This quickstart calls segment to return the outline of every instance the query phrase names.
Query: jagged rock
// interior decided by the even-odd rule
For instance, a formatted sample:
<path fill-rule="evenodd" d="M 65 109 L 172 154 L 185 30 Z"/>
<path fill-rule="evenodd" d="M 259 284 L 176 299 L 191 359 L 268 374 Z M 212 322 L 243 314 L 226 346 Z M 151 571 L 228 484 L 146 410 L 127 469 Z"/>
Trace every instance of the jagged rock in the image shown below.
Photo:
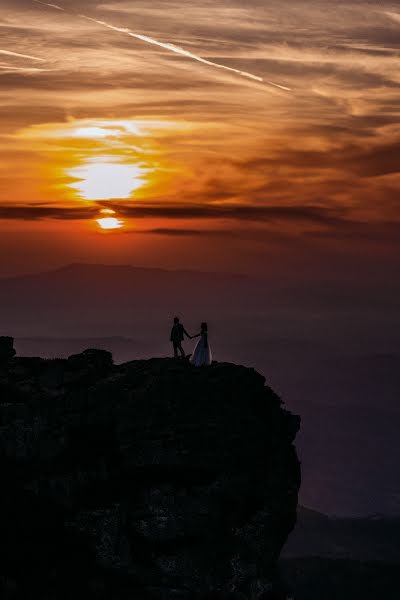
<path fill-rule="evenodd" d="M 4 363 L 10 360 L 15 356 L 16 352 L 13 346 L 14 340 L 12 337 L 0 337 L 0 364 Z"/>
<path fill-rule="evenodd" d="M 110 353 L 90 350 L 65 360 L 15 359 L 9 366 L 0 404 L 0 466 L 3 474 L 0 505 L 0 573 L 5 598 L 31 598 L 37 594 L 44 600 L 86 598 L 178 600 L 240 598 L 247 600 L 283 597 L 276 579 L 276 563 L 282 547 L 295 523 L 300 470 L 293 442 L 299 427 L 299 418 L 284 410 L 278 397 L 255 370 L 220 362 L 199 370 L 182 360 L 155 359 L 114 366 Z"/>
<path fill-rule="evenodd" d="M 98 376 L 107 374 L 113 366 L 113 360 L 112 355 L 109 351 L 94 349 L 88 349 L 80 354 L 72 355 L 68 358 L 68 363 L 69 369 L 77 371 L 82 370 L 88 370 L 97 374 Z"/>

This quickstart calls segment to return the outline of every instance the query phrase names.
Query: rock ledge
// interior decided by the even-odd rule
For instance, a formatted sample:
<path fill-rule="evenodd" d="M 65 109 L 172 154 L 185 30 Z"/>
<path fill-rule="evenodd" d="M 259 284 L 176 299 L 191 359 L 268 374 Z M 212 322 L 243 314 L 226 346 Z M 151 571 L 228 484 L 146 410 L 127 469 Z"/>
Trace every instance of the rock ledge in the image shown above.
<path fill-rule="evenodd" d="M 0 459 L 3 482 L 0 504 L 0 590 L 4 598 L 31 598 L 37 595 L 43 600 L 92 599 L 244 599 L 281 598 L 275 574 L 276 563 L 282 547 L 295 524 L 300 470 L 293 443 L 301 420 L 282 408 L 281 401 L 255 370 L 221 362 L 199 370 L 182 361 L 163 359 L 136 361 L 114 366 L 109 352 L 90 350 L 67 359 L 13 358 L 12 353 L 0 363 Z"/>

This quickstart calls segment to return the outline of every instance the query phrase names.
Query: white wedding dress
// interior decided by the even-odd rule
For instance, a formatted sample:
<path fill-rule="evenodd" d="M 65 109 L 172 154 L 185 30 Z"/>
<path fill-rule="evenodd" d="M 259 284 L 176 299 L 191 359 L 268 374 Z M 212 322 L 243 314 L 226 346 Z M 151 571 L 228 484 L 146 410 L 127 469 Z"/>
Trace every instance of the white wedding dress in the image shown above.
<path fill-rule="evenodd" d="M 192 355 L 190 359 L 191 364 L 197 367 L 211 365 L 212 361 L 212 355 L 209 343 L 208 342 L 208 337 L 207 333 L 202 333 L 199 340 L 196 345 Z"/>

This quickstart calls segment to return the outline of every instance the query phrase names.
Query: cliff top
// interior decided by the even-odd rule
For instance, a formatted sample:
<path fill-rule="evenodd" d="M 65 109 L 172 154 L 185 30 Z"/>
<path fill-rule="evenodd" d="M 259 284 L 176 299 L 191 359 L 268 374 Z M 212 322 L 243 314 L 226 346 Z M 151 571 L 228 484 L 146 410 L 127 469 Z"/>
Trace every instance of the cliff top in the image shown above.
<path fill-rule="evenodd" d="M 39 592 L 44 599 L 52 588 L 59 599 L 68 598 L 68 588 L 81 589 L 84 599 L 125 598 L 124 594 L 139 590 L 140 599 L 268 598 L 278 587 L 274 569 L 281 549 L 295 523 L 300 470 L 293 442 L 299 427 L 299 418 L 284 409 L 278 396 L 266 385 L 263 377 L 252 369 L 223 362 L 199 369 L 177 359 L 157 358 L 114 365 L 110 353 L 92 349 L 66 359 L 14 358 L 11 340 L 0 340 L 0 456 L 4 487 L 9 493 L 0 498 L 0 526 L 5 533 L 0 542 L 0 555 L 7 557 L 3 568 L 14 577 L 18 590 L 29 582 L 29 595 Z M 108 581 L 113 578 L 111 593 Z"/>

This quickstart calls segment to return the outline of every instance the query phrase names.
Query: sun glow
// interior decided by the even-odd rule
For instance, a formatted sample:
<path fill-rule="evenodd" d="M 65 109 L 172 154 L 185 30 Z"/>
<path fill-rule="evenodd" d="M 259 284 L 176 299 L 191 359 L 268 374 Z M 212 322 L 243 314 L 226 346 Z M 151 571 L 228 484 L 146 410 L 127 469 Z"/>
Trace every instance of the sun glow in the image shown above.
<path fill-rule="evenodd" d="M 73 131 L 73 135 L 74 137 L 87 139 L 104 138 L 115 136 L 114 130 L 95 126 L 89 126 L 85 127 L 80 127 Z"/>
<path fill-rule="evenodd" d="M 60 202 L 86 201 L 97 202 L 107 200 L 132 200 L 137 198 L 139 189 L 141 200 L 159 196 L 165 189 L 179 169 L 174 162 L 166 158 L 166 148 L 171 146 L 171 135 L 191 131 L 195 125 L 190 122 L 180 122 L 154 119 L 70 119 L 63 123 L 53 123 L 34 125 L 18 130 L 12 137 L 14 144 L 23 144 L 30 152 L 35 151 L 37 155 L 46 159 L 40 159 L 40 173 L 37 169 L 38 195 L 41 199 L 46 196 L 52 200 L 56 192 Z"/>
<path fill-rule="evenodd" d="M 149 120 L 105 119 L 82 119 L 80 120 L 71 120 L 63 124 L 57 123 L 45 125 L 33 125 L 25 129 L 21 129 L 17 132 L 16 137 L 23 137 L 26 139 L 72 139 L 76 138 L 91 139 L 121 138 L 123 140 L 129 137 L 131 142 L 135 138 L 142 140 L 163 132 L 166 134 L 171 131 L 178 131 L 188 130 L 193 128 L 193 123 L 150 119 Z"/>
<path fill-rule="evenodd" d="M 81 198 L 89 200 L 126 199 L 131 197 L 133 192 L 145 184 L 144 177 L 146 170 L 136 164 L 126 164 L 118 162 L 117 158 L 110 156 L 104 156 L 89 159 L 82 165 L 69 169 L 68 175 L 78 180 L 69 184 L 70 187 L 76 190 Z"/>

